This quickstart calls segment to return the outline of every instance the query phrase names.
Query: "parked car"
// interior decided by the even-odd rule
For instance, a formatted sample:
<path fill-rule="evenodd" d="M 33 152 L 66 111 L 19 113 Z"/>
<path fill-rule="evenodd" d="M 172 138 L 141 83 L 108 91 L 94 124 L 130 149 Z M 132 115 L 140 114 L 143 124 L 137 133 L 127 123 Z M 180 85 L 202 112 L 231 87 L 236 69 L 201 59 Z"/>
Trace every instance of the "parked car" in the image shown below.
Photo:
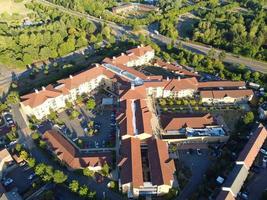
<path fill-rule="evenodd" d="M 267 156 L 264 156 L 262 161 L 265 162 L 267 162 Z"/>
<path fill-rule="evenodd" d="M 29 175 L 28 179 L 31 180 L 35 177 L 35 173 L 33 173 Z"/>
<path fill-rule="evenodd" d="M 267 155 L 267 150 L 266 150 L 263 148 L 261 148 L 260 151 L 262 153 L 265 155 Z"/>
<path fill-rule="evenodd" d="M 199 156 L 203 154 L 202 153 L 200 149 L 197 149 L 197 153 Z"/>
<path fill-rule="evenodd" d="M 26 163 L 27 162 L 23 161 L 19 163 L 19 166 L 24 166 Z"/>
<path fill-rule="evenodd" d="M 13 179 L 9 178 L 5 180 L 4 179 L 4 184 L 3 182 L 4 186 L 8 186 L 9 184 L 13 183 Z"/>

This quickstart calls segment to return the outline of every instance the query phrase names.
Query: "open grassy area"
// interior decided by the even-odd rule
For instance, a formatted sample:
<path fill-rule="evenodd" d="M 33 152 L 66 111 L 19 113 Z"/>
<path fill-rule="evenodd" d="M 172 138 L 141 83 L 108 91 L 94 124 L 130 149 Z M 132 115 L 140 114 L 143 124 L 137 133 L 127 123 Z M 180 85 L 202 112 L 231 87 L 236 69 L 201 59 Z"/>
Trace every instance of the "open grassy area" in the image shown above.
<path fill-rule="evenodd" d="M 8 22 L 19 21 L 24 20 L 22 19 L 28 16 L 26 15 L 32 11 L 28 9 L 25 6 L 26 3 L 30 1 L 31 0 L 25 0 L 19 3 L 17 3 L 13 0 L 0 0 L 0 12 L 1 18 L 0 16 L 0 21 L 4 21 Z"/>
<path fill-rule="evenodd" d="M 223 118 L 226 124 L 230 130 L 234 132 L 236 128 L 236 125 L 241 117 L 247 112 L 243 110 L 238 109 L 240 110 L 225 110 L 221 111 L 223 110 L 217 111 L 211 111 L 211 113 L 216 115 L 217 114 L 221 115 Z"/>

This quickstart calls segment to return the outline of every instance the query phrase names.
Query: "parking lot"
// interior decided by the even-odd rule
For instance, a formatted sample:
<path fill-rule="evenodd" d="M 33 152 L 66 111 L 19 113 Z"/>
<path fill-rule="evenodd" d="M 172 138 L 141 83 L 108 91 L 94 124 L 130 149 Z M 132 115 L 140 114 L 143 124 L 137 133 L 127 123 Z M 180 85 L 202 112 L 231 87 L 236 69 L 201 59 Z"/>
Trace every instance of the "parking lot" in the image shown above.
<path fill-rule="evenodd" d="M 203 175 L 208 168 L 210 164 L 209 155 L 209 151 L 206 149 L 201 149 L 198 153 L 196 149 L 192 149 L 190 150 L 178 150 L 178 158 L 183 164 L 189 168 L 192 174 L 191 178 L 188 183 L 182 191 L 177 199 L 182 200 L 189 198 L 191 194 L 193 194 L 201 182 L 203 178 Z"/>
<path fill-rule="evenodd" d="M 11 114 L 7 112 L 4 112 L 6 113 L 2 113 L 4 114 L 0 116 L 0 135 L 1 141 L 0 143 L 4 144 L 4 139 L 5 135 L 11 131 L 11 128 L 16 126 L 14 122 L 13 118 Z"/>
<path fill-rule="evenodd" d="M 5 176 L 5 180 L 10 179 L 8 180 L 13 180 L 11 183 L 6 186 L 7 191 L 9 191 L 15 188 L 17 188 L 19 193 L 21 194 L 27 191 L 32 185 L 32 183 L 38 178 L 35 176 L 33 176 L 34 173 L 32 169 L 30 168 L 25 164 L 24 166 L 14 166 L 14 168 L 9 171 Z"/>

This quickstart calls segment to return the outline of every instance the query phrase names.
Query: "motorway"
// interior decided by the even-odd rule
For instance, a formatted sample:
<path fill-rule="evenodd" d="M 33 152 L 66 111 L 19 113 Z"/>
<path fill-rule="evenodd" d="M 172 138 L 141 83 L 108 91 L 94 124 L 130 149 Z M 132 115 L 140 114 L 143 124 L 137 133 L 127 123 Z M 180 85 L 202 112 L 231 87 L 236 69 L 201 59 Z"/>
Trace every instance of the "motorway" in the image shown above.
<path fill-rule="evenodd" d="M 103 23 L 107 24 L 112 28 L 118 33 L 119 32 L 129 35 L 129 33 L 132 37 L 134 35 L 129 29 L 129 27 L 124 26 L 108 21 L 82 13 L 68 9 L 58 5 L 56 5 L 47 1 L 43 0 L 37 0 L 41 3 L 51 6 L 69 14 L 74 15 L 80 17 L 85 17 L 89 20 L 93 21 L 97 23 Z M 267 74 L 267 62 L 255 60 L 253 59 L 240 56 L 236 56 L 230 53 L 226 53 L 226 58 L 222 61 L 229 63 L 237 64 L 241 64 L 246 66 L 252 70 L 261 72 Z M 180 41 L 182 43 L 183 47 L 187 49 L 197 53 L 208 54 L 208 52 L 213 48 L 202 45 L 190 42 L 184 41 L 178 39 L 176 41 L 177 45 Z M 171 39 L 162 35 L 153 34 L 155 30 L 146 30 L 148 31 L 150 36 L 155 42 L 159 43 L 163 43 L 167 44 L 171 42 Z M 218 55 L 222 50 L 216 49 L 215 50 Z"/>
<path fill-rule="evenodd" d="M 98 18 L 84 13 L 77 12 L 55 4 L 49 2 L 44 0 L 37 0 L 38 2 L 55 8 L 61 11 L 74 16 L 86 18 L 88 20 L 97 23 L 107 24 L 116 32 L 117 36 L 125 34 L 133 38 L 137 36 L 131 31 L 129 27 L 125 26 L 119 25 L 115 23 Z M 226 57 L 223 61 L 227 63 L 237 64 L 241 64 L 246 66 L 252 70 L 261 72 L 267 74 L 267 62 L 255 60 L 253 59 L 240 56 L 236 56 L 230 53 L 226 53 Z M 191 42 L 184 41 L 177 39 L 175 44 L 182 43 L 183 47 L 191 51 L 196 53 L 207 54 L 212 48 L 200 44 L 196 44 Z M 26 71 L 19 74 L 17 74 L 10 72 L 10 75 L 5 74 L 1 75 L 0 73 L 0 86 L 6 84 L 10 82 L 15 78 L 21 76 L 25 76 L 29 74 L 27 69 Z M 151 29 L 147 30 L 153 41 L 159 44 L 167 44 L 171 42 L 171 39 L 162 35 L 158 34 L 153 34 L 155 30 Z M 215 49 L 217 55 L 223 50 Z"/>

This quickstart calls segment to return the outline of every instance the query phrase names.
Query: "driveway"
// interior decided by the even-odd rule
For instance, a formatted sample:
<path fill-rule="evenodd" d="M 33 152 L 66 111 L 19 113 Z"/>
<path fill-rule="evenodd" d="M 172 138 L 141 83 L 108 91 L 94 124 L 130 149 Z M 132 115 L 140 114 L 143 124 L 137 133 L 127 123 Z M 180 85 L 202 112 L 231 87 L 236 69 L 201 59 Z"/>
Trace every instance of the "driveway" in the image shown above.
<path fill-rule="evenodd" d="M 179 150 L 178 153 L 178 158 L 188 167 L 190 167 L 192 174 L 192 176 L 190 180 L 180 194 L 176 199 L 177 200 L 185 200 L 189 198 L 194 192 L 202 181 L 203 177 L 203 175 L 208 168 L 210 164 L 210 160 L 208 158 L 208 151 L 206 150 L 202 150 L 202 155 L 197 155 L 195 149 L 192 154 L 193 155 L 187 154 L 186 150 Z"/>

